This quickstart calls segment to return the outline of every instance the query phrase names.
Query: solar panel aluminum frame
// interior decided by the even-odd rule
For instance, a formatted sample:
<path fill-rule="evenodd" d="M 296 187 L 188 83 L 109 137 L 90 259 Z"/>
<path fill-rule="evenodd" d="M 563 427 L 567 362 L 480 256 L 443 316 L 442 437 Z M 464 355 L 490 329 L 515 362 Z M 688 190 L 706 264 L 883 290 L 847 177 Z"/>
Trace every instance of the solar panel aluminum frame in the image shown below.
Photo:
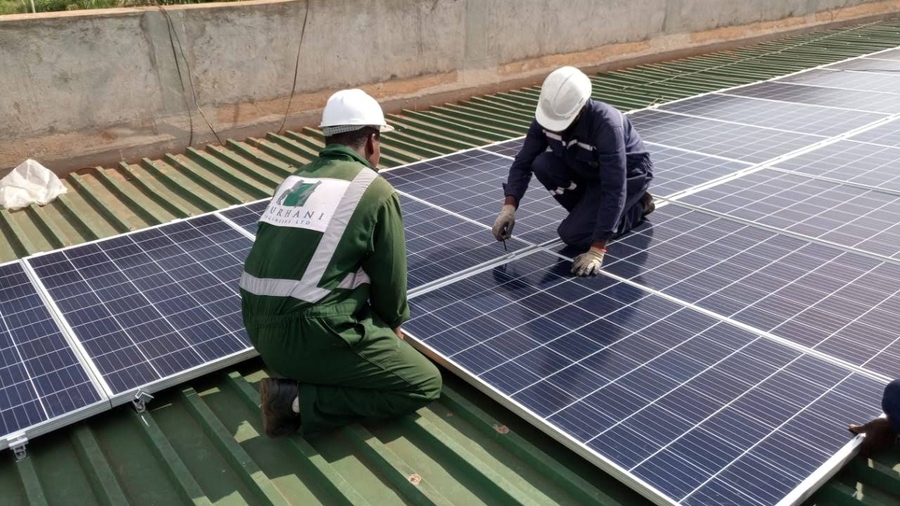
<path fill-rule="evenodd" d="M 448 357 L 417 338 L 414 334 L 404 330 L 409 342 L 422 353 L 504 407 L 564 446 L 654 503 L 661 506 L 681 506 L 657 489 L 612 461 L 556 428 L 518 401 L 471 374 Z M 800 504 L 836 474 L 842 467 L 856 456 L 865 436 L 857 435 L 849 440 L 842 448 L 779 502 L 777 506 L 792 506 Z M 771 338 L 763 332 L 700 308 L 695 307 L 669 295 L 660 293 L 623 278 L 604 272 L 600 274 L 637 288 L 649 294 L 660 296 L 728 323 L 752 330 L 767 339 Z M 550 253 L 560 258 L 572 260 L 565 256 L 545 248 L 536 248 L 523 253 L 518 253 L 516 259 L 540 252 Z M 416 296 L 447 286 L 463 278 L 457 278 L 450 280 L 445 280 L 417 293 Z M 494 266 L 486 266 L 469 274 L 485 272 Z M 852 369 L 856 372 L 872 374 L 865 371 Z"/>
<path fill-rule="evenodd" d="M 109 410 L 111 407 L 107 390 L 103 386 L 102 377 L 97 375 L 92 363 L 80 349 L 80 345 L 67 330 L 67 326 L 56 310 L 49 296 L 36 281 L 36 276 L 27 263 L 21 260 L 1 263 L 0 267 L 17 263 L 21 265 L 25 273 L 54 322 L 58 327 L 67 344 L 73 351 L 76 358 L 85 371 L 100 400 L 88 405 L 22 429 L 0 438 L 0 450 L 18 446 L 17 442 L 25 438 L 29 440 L 35 437 L 51 432 Z"/>
<path fill-rule="evenodd" d="M 115 394 L 103 377 L 98 368 L 80 342 L 68 322 L 31 266 L 30 260 L 51 254 L 102 242 L 114 238 L 123 237 L 206 216 L 214 216 L 225 224 L 247 237 L 248 233 L 237 225 L 221 216 L 218 210 L 175 220 L 145 228 L 45 252 L 37 253 L 21 259 L 33 283 L 41 294 L 53 314 L 54 320 L 58 322 L 63 333 L 73 346 L 80 358 L 87 363 L 89 372 L 102 388 L 101 392 L 108 400 L 109 409 L 138 399 L 141 393 L 155 393 L 258 356 L 254 348 L 250 347 L 242 351 L 236 352 L 213 361 L 204 363 L 135 388 Z M 229 207 L 239 207 L 244 204 Z"/>

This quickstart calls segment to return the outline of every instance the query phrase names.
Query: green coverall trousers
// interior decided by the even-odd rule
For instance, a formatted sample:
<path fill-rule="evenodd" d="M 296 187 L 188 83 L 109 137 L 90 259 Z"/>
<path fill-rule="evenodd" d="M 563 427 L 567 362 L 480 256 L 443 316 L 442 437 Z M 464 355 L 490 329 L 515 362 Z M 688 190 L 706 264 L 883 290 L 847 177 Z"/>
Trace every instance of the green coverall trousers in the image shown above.
<path fill-rule="evenodd" d="M 392 329 L 365 307 L 361 314 L 352 314 L 356 304 L 349 306 L 345 304 L 312 308 L 300 316 L 270 318 L 263 322 L 257 321 L 247 330 L 255 347 L 268 367 L 278 375 L 298 381 L 300 390 L 301 432 L 305 434 L 338 427 L 355 422 L 393 417 L 414 412 L 440 396 L 442 381 L 437 367 L 405 341 L 398 338 Z"/>

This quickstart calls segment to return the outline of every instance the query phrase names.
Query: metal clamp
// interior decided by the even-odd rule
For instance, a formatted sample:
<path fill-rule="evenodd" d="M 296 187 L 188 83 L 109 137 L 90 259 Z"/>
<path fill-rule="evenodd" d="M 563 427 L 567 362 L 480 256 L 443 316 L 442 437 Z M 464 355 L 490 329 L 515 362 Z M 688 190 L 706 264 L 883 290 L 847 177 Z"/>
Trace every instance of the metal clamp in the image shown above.
<path fill-rule="evenodd" d="M 27 456 L 26 450 L 26 446 L 28 442 L 28 438 L 22 433 L 11 435 L 8 444 L 9 448 L 13 450 L 15 455 L 16 461 L 24 460 Z"/>
<path fill-rule="evenodd" d="M 138 390 L 135 395 L 131 402 L 135 409 L 139 413 L 145 413 L 147 404 L 154 398 L 151 394 L 142 390 Z"/>

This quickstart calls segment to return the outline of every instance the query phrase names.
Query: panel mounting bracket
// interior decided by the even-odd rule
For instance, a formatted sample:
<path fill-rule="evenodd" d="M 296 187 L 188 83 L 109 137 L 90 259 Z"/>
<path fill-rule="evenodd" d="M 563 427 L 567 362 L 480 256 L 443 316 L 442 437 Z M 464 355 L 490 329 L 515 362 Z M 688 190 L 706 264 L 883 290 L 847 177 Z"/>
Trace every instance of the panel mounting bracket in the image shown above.
<path fill-rule="evenodd" d="M 16 461 L 22 461 L 27 457 L 26 446 L 28 442 L 28 438 L 22 432 L 11 436 L 8 444 L 9 448 L 13 450 L 15 455 Z"/>
<path fill-rule="evenodd" d="M 139 413 L 145 413 L 147 404 L 154 398 L 151 394 L 145 391 L 139 389 L 135 394 L 135 395 L 131 402 L 135 409 Z"/>

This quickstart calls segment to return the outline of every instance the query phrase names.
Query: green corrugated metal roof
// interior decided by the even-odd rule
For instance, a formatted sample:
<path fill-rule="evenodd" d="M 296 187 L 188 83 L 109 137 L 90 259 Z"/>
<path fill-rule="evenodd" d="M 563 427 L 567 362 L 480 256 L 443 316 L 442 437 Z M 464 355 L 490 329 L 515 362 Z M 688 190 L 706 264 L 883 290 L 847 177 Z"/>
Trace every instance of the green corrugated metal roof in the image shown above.
<path fill-rule="evenodd" d="M 140 415 L 125 406 L 28 443 L 28 458 L 17 463 L 7 451 L 0 462 L 0 492 L 3 504 L 451 504 L 635 504 L 643 499 L 447 372 L 442 400 L 412 416 L 389 423 L 355 425 L 321 437 L 272 440 L 262 437 L 255 384 L 265 373 L 259 360 L 251 361 L 158 394 L 149 412 Z M 133 164 L 79 171 L 64 180 L 70 191 L 48 206 L 0 213 L 0 262 L 42 251 L 128 231 L 268 196 L 292 166 L 310 161 L 322 146 L 320 133 L 307 129 L 208 147 Z M 900 45 L 900 22 L 890 20 L 841 29 L 825 30 L 734 50 L 609 72 L 593 77 L 595 96 L 624 110 L 763 79 Z M 399 131 L 384 138 L 383 164 L 392 166 L 522 135 L 530 122 L 539 90 L 530 87 L 388 117 Z M 826 505 L 900 504 L 900 451 L 894 450 L 871 461 L 857 458 L 808 502 Z"/>

